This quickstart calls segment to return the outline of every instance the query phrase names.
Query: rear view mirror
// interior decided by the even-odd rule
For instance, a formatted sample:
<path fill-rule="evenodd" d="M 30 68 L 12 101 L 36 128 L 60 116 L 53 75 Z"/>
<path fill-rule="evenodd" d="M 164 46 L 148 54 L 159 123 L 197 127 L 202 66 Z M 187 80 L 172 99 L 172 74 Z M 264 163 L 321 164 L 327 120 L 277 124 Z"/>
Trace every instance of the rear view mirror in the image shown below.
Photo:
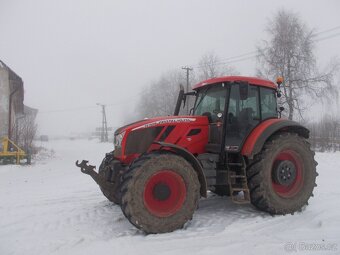
<path fill-rule="evenodd" d="M 248 82 L 240 81 L 239 84 L 239 88 L 240 100 L 246 100 L 248 97 L 248 90 L 249 86 Z"/>

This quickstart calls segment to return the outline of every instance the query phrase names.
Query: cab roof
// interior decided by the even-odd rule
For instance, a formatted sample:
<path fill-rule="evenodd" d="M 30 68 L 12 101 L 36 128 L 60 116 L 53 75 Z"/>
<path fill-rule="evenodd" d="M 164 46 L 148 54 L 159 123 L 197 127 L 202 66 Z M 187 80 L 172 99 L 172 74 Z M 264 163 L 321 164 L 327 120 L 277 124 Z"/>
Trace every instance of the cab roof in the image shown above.
<path fill-rule="evenodd" d="M 254 77 L 238 76 L 226 76 L 222 77 L 219 77 L 206 80 L 199 83 L 193 86 L 194 90 L 207 86 L 217 83 L 226 82 L 230 82 L 243 81 L 247 82 L 252 85 L 254 85 L 271 88 L 272 89 L 277 89 L 277 85 L 271 81 L 259 78 Z"/>

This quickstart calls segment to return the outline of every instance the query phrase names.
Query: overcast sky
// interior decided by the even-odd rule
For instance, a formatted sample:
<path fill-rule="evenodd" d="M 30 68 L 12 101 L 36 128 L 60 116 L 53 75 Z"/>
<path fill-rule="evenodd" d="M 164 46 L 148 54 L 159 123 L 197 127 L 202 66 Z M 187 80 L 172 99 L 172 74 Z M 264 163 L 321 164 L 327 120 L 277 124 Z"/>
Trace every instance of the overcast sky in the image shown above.
<path fill-rule="evenodd" d="M 107 108 L 109 126 L 120 126 L 124 120 L 124 115 L 133 113 L 135 103 L 142 88 L 170 69 L 179 69 L 185 65 L 195 65 L 203 54 L 213 51 L 222 59 L 250 52 L 266 38 L 265 29 L 266 23 L 281 7 L 299 13 L 303 21 L 317 32 L 340 26 L 340 0 L 315 1 L 307 0 L 276 1 L 272 0 L 250 1 L 205 1 L 191 0 L 152 1 L 76 0 L 60 0 L 56 1 L 38 0 L 0 0 L 0 58 L 24 79 L 26 105 L 39 109 L 39 132 L 46 134 L 69 134 L 75 131 L 90 131 L 101 124 L 100 108 L 95 103 L 117 104 Z M 317 43 L 316 53 L 322 69 L 333 56 L 340 56 L 340 35 Z M 231 64 L 243 75 L 255 75 L 255 63 L 252 59 Z M 56 112 L 56 110 L 78 108 L 71 111 Z M 339 30 L 332 33 L 326 33 L 325 36 L 336 34 Z"/>

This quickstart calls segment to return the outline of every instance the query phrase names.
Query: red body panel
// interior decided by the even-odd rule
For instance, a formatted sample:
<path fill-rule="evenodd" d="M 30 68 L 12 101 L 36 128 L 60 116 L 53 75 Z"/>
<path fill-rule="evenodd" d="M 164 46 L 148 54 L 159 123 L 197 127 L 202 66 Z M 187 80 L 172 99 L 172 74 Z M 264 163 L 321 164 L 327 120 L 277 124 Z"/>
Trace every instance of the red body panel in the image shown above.
<path fill-rule="evenodd" d="M 122 143 L 122 149 L 119 155 L 116 155 L 116 158 L 125 164 L 129 164 L 141 154 L 130 154 L 135 152 L 130 150 L 129 155 L 125 154 L 127 143 L 127 138 L 131 132 L 138 130 L 159 127 L 163 127 L 160 133 L 155 134 L 155 138 L 151 138 L 154 142 L 159 141 L 172 144 L 177 145 L 189 151 L 194 155 L 205 153 L 205 146 L 207 145 L 209 136 L 209 122 L 207 116 L 167 116 L 163 117 L 158 117 L 142 120 L 123 127 L 118 130 L 119 133 L 125 133 Z M 270 81 L 258 78 L 241 76 L 226 76 L 224 77 L 214 78 L 199 83 L 192 88 L 195 89 L 199 89 L 203 87 L 222 82 L 245 81 L 251 84 L 259 86 L 266 87 L 273 89 L 277 89 L 277 85 Z M 246 140 L 241 151 L 242 155 L 248 156 L 251 155 L 257 140 L 266 128 L 275 123 L 282 120 L 278 119 L 270 119 L 264 121 L 253 130 Z M 150 139 L 146 146 L 147 150 L 145 152 L 159 149 L 160 145 L 158 144 L 150 144 Z M 175 126 L 166 137 L 161 138 L 168 126 Z M 200 132 L 194 135 L 188 136 L 189 132 L 193 129 L 200 129 Z M 136 143 L 140 142 L 140 146 L 144 140 L 143 136 L 136 138 Z M 137 153 L 144 152 L 144 148 Z"/>
<path fill-rule="evenodd" d="M 260 135 L 270 126 L 275 123 L 282 121 L 285 121 L 282 119 L 268 119 L 259 124 L 251 133 L 247 138 L 245 142 L 241 151 L 241 154 L 245 156 L 250 156 L 254 148 L 256 142 Z"/>
<path fill-rule="evenodd" d="M 165 117 L 159 117 L 147 119 L 141 121 L 125 127 L 125 128 L 119 132 L 125 132 L 125 135 L 122 141 L 122 154 L 118 159 L 124 163 L 128 164 L 134 159 L 140 155 L 136 154 L 125 155 L 126 141 L 129 134 L 135 130 L 161 126 L 164 127 L 160 134 L 156 137 L 154 141 L 158 141 L 167 127 L 167 126 L 172 125 L 176 127 L 172 131 L 166 138 L 163 142 L 168 143 L 174 144 L 182 147 L 186 149 L 192 153 L 192 154 L 197 155 L 205 152 L 205 146 L 208 142 L 209 126 L 208 118 L 205 116 L 167 116 Z M 188 136 L 188 133 L 193 129 L 199 129 L 201 130 L 199 134 L 191 136 Z M 148 151 L 156 150 L 161 146 L 157 144 L 152 144 Z"/>
<path fill-rule="evenodd" d="M 206 86 L 217 83 L 224 82 L 242 81 L 246 81 L 250 84 L 266 87 L 274 89 L 277 89 L 277 85 L 271 81 L 263 79 L 253 77 L 237 76 L 224 76 L 226 77 L 221 77 L 209 79 L 201 82 L 197 84 L 193 87 L 194 90 Z"/>
<path fill-rule="evenodd" d="M 128 164 L 141 154 L 135 154 L 125 155 L 124 150 L 126 146 L 126 139 L 130 132 L 139 129 L 160 126 L 164 127 L 162 131 L 155 139 L 155 141 L 159 141 L 159 140 L 168 125 L 174 125 L 176 126 L 163 142 L 177 145 L 182 147 L 189 151 L 195 155 L 205 153 L 205 147 L 208 142 L 209 132 L 209 123 L 207 117 L 203 116 L 170 116 L 165 117 L 160 117 L 144 120 L 126 127 L 122 131 L 122 132 L 126 131 L 122 144 L 123 151 L 121 156 L 117 158 L 123 163 Z M 284 121 L 284 119 L 269 119 L 264 121 L 255 128 L 247 138 L 240 153 L 245 156 L 250 156 L 259 137 L 268 127 L 278 122 Z M 192 136 L 188 136 L 188 133 L 193 129 L 201 129 L 200 133 Z M 152 144 L 148 151 L 156 150 L 161 146 L 157 144 Z"/>

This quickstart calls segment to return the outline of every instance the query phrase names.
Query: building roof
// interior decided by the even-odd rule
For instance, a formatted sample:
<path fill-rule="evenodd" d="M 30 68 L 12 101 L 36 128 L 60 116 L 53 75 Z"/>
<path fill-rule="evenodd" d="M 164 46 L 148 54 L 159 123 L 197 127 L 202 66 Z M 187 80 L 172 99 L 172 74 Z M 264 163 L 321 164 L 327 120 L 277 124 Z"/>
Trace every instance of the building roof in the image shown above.
<path fill-rule="evenodd" d="M 266 87 L 274 89 L 277 89 L 277 85 L 271 81 L 259 78 L 254 77 L 238 76 L 225 76 L 223 77 L 219 77 L 206 80 L 199 83 L 193 86 L 194 91 L 196 89 L 197 89 L 210 85 L 217 83 L 226 82 L 246 81 L 247 82 L 250 84 Z"/>

